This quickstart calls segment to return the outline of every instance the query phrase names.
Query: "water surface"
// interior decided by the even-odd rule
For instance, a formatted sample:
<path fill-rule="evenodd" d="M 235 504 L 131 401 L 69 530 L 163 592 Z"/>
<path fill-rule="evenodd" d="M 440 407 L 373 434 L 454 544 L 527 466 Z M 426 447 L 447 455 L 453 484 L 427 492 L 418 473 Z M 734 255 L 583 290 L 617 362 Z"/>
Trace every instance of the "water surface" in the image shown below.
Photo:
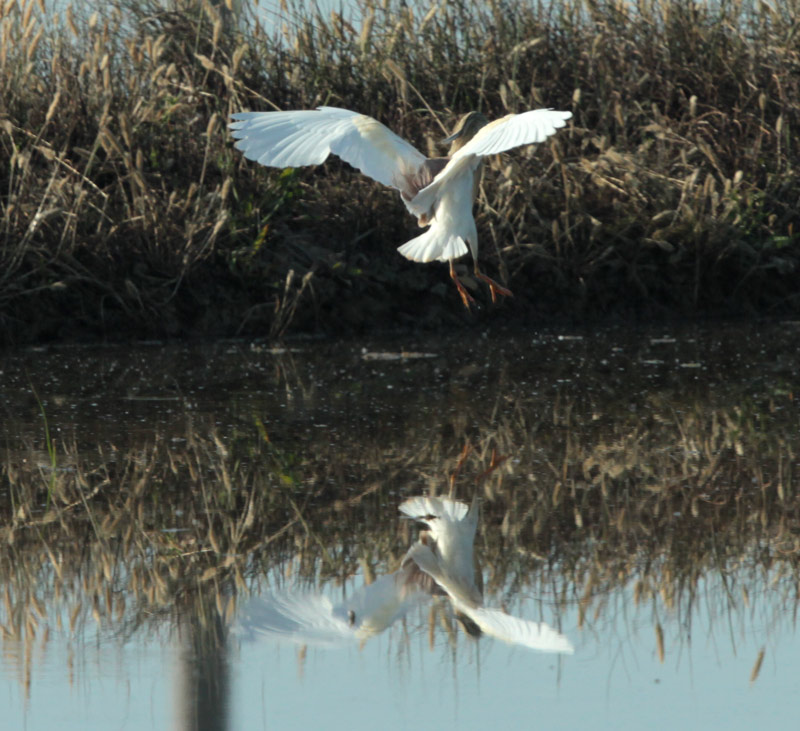
<path fill-rule="evenodd" d="M 800 424 L 797 401 L 799 325 L 781 322 L 697 327 L 323 342 L 305 341 L 274 348 L 256 342 L 35 349 L 6 353 L 0 361 L 3 464 L 0 497 L 2 659 L 0 689 L 9 728 L 162 728 L 418 727 L 473 728 L 502 722 L 558 728 L 788 727 L 796 716 L 800 649 L 796 629 L 799 533 L 797 484 Z M 489 603 L 523 618 L 556 626 L 575 646 L 574 655 L 556 655 L 467 636 L 436 601 L 417 609 L 377 637 L 336 649 L 243 639 L 231 630 L 250 596 L 301 588 L 340 600 L 381 574 L 396 570 L 419 528 L 398 518 L 397 505 L 411 495 L 451 490 L 458 499 L 482 498 L 476 546 Z"/>

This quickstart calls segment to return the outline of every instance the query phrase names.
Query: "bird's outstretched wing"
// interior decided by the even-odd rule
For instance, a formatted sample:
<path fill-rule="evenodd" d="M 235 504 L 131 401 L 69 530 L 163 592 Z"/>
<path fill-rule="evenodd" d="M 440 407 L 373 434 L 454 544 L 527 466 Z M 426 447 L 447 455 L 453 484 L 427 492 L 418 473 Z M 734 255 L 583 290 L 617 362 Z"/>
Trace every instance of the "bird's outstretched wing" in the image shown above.
<path fill-rule="evenodd" d="M 245 605 L 238 620 L 238 626 L 246 639 L 267 638 L 303 645 L 309 645 L 319 647 L 336 647 L 355 640 L 355 633 L 346 616 L 341 616 L 327 597 L 317 594 L 316 593 L 278 593 L 252 599 Z"/>
<path fill-rule="evenodd" d="M 509 114 L 486 125 L 477 132 L 474 137 L 455 153 L 450 160 L 471 156 L 485 156 L 509 150 L 519 146 L 542 142 L 565 125 L 572 116 L 572 112 L 547 109 L 540 109 L 517 114 Z"/>
<path fill-rule="evenodd" d="M 416 606 L 428 600 L 430 596 L 428 591 L 406 581 L 406 573 L 402 571 L 380 577 L 372 583 L 361 587 L 345 600 L 334 605 L 327 596 L 308 592 L 276 592 L 252 599 L 246 603 L 240 613 L 237 624 L 246 639 L 263 638 L 318 647 L 335 647 L 355 642 L 362 642 L 385 630 Z"/>
<path fill-rule="evenodd" d="M 573 646 L 565 636 L 545 623 L 534 622 L 508 614 L 501 610 L 482 606 L 482 598 L 475 594 L 474 588 L 448 573 L 428 546 L 418 541 L 410 550 L 407 555 L 421 570 L 430 575 L 447 595 L 457 613 L 465 616 L 485 634 L 508 643 L 546 652 L 573 653 Z"/>
<path fill-rule="evenodd" d="M 511 644 L 522 646 L 539 651 L 571 654 L 575 651 L 569 639 L 548 624 L 541 622 L 534 622 L 508 614 L 498 609 L 482 607 L 474 608 L 461 606 L 460 609 L 486 634 Z"/>
<path fill-rule="evenodd" d="M 410 144 L 373 118 L 348 110 L 332 107 L 320 107 L 315 110 L 263 112 L 241 112 L 233 115 L 234 122 L 230 126 L 234 138 L 238 140 L 235 146 L 248 158 L 266 166 L 282 168 L 322 164 L 331 152 L 379 183 L 402 190 L 406 179 L 414 175 L 427 158 Z"/>
<path fill-rule="evenodd" d="M 470 141 L 453 154 L 445 168 L 439 173 L 430 185 L 423 189 L 410 201 L 405 204 L 414 215 L 421 216 L 433 208 L 443 185 L 466 170 L 476 168 L 482 157 L 506 151 L 524 145 L 540 143 L 566 125 L 567 120 L 572 117 L 572 112 L 547 109 L 540 109 L 517 114 L 511 114 L 490 123 L 480 129 Z"/>

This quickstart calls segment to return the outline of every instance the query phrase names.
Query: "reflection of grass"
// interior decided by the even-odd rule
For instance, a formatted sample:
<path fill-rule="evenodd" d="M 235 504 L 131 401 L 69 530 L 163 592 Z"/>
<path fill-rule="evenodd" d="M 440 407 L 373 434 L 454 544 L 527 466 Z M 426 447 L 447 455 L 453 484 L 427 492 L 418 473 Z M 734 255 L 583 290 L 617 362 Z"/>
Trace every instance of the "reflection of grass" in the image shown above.
<path fill-rule="evenodd" d="M 602 622 L 614 590 L 626 586 L 636 607 L 652 606 L 658 653 L 668 652 L 675 632 L 669 618 L 690 614 L 700 582 L 725 588 L 729 610 L 760 601 L 796 602 L 800 556 L 800 498 L 796 484 L 799 429 L 792 399 L 775 393 L 765 400 L 740 398 L 713 407 L 686 397 L 650 401 L 646 419 L 614 401 L 585 404 L 570 395 L 551 402 L 552 412 L 543 419 L 536 396 L 520 396 L 489 422 L 467 404 L 453 412 L 449 430 L 408 431 L 409 444 L 340 440 L 333 452 L 323 437 L 301 449 L 269 434 L 261 421 L 227 441 L 212 428 L 189 427 L 181 446 L 163 441 L 97 457 L 71 449 L 64 456 L 76 469 L 55 471 L 57 484 L 43 486 L 32 454 L 11 454 L 2 468 L 2 481 L 15 501 L 4 507 L 0 539 L 9 548 L 0 557 L 4 633 L 18 638 L 38 635 L 44 615 L 43 602 L 63 604 L 73 626 L 79 616 L 94 616 L 101 624 L 122 621 L 129 632 L 158 616 L 166 620 L 204 596 L 223 617 L 233 613 L 237 595 L 269 572 L 290 572 L 294 580 L 341 582 L 359 570 L 393 569 L 415 533 L 412 526 L 397 523 L 396 508 L 401 497 L 431 487 L 447 492 L 447 476 L 457 471 L 456 496 L 468 500 L 476 488 L 484 495 L 477 549 L 485 567 L 489 592 L 512 596 L 518 591 L 549 598 L 557 609 L 575 605 L 587 630 Z M 760 598 L 766 573 L 780 590 Z M 510 456 L 487 474 L 497 453 Z"/>
<path fill-rule="evenodd" d="M 31 389 L 40 411 L 42 417 L 46 448 L 50 463 L 50 476 L 47 494 L 46 509 L 49 508 L 56 482 L 57 468 L 57 458 L 56 449 L 51 437 L 47 416 L 44 406 L 35 389 L 31 383 Z"/>

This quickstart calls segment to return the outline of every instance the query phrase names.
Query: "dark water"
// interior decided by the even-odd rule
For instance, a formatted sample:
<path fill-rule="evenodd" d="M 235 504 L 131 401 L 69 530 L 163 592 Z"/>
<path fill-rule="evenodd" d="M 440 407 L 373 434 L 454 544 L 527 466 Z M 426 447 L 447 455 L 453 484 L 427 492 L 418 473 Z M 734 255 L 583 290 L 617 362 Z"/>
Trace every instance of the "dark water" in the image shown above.
<path fill-rule="evenodd" d="M 674 328 L 296 343 L 277 349 L 247 342 L 50 349 L 6 353 L 0 360 L 3 469 L 0 485 L 2 666 L 0 692 L 12 728 L 161 728 L 417 727 L 422 713 L 427 726 L 474 728 L 502 720 L 519 726 L 628 728 L 789 727 L 796 717 L 800 651 L 795 624 L 798 601 L 800 413 L 797 398 L 800 324 L 785 322 Z M 481 496 L 481 519 L 475 544 L 488 604 L 521 619 L 554 627 L 575 647 L 572 655 L 546 653 L 485 637 L 476 641 L 460 630 L 439 599 L 415 609 L 382 633 L 328 650 L 311 642 L 243 641 L 234 629 L 250 596 L 299 590 L 346 602 L 365 582 L 395 570 L 418 530 L 398 517 L 397 505 L 410 496 L 451 490 L 459 500 Z"/>

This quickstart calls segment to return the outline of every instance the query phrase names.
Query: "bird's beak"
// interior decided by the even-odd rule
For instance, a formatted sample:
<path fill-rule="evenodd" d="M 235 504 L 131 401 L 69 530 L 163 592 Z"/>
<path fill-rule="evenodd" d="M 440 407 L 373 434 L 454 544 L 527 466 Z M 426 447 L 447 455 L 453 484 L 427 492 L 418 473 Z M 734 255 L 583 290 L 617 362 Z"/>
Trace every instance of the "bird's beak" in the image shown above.
<path fill-rule="evenodd" d="M 450 144 L 460 137 L 464 134 L 464 129 L 462 128 L 446 138 L 440 141 L 440 145 L 446 145 Z"/>

